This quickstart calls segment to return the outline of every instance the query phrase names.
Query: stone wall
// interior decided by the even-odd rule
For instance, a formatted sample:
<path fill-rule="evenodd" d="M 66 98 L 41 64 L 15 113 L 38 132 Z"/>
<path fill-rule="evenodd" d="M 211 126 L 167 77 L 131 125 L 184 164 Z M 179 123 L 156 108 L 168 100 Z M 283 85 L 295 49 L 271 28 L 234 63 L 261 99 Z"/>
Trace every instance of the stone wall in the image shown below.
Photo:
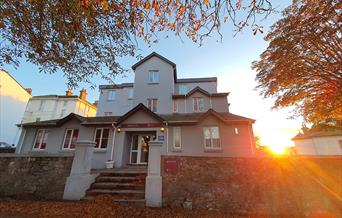
<path fill-rule="evenodd" d="M 11 197 L 21 199 L 62 199 L 66 180 L 70 173 L 73 157 L 69 155 L 67 156 L 55 156 L 33 157 L 18 155 L 0 155 L 0 197 Z"/>
<path fill-rule="evenodd" d="M 257 213 L 266 214 L 296 214 L 302 216 L 319 211 L 328 211 L 338 215 L 341 211 L 337 208 L 342 208 L 342 158 L 273 158 L 269 157 L 257 158 L 230 158 L 208 157 L 162 156 L 162 170 L 163 188 L 162 192 L 163 200 L 163 206 L 172 207 L 188 207 L 212 210 L 225 210 L 229 213 L 240 214 Z"/>

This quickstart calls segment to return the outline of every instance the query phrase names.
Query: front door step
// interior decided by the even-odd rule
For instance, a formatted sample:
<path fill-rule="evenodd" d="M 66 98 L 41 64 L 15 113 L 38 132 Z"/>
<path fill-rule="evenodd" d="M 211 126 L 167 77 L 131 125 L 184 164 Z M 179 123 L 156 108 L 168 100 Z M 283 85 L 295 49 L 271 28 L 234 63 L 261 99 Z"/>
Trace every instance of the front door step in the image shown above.
<path fill-rule="evenodd" d="M 117 203 L 124 204 L 145 205 L 145 190 L 146 174 L 145 172 L 109 171 L 101 171 L 95 180 L 95 181 L 86 192 L 86 196 L 82 200 L 96 200 L 97 198 L 101 199 L 101 196 L 110 196 L 109 202 L 110 201 Z"/>

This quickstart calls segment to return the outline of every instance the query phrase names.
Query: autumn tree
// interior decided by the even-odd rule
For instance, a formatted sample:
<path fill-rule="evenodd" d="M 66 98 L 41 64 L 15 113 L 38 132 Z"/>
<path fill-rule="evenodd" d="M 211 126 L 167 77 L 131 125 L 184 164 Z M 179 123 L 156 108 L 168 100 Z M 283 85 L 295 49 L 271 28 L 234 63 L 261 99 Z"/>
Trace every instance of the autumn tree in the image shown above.
<path fill-rule="evenodd" d="M 228 22 L 235 26 L 237 31 L 249 26 L 255 33 L 261 31 L 261 27 L 255 22 L 257 15 L 266 16 L 273 11 L 271 3 L 267 0 L 247 0 L 243 2 L 239 0 L 169 0 L 165 1 L 153 0 L 72 0 L 68 1 L 62 0 L 2 0 L 0 6 L 0 66 L 7 64 L 18 65 L 20 60 L 24 59 L 39 66 L 40 71 L 47 73 L 54 73 L 59 69 L 63 71 L 69 82 L 69 86 L 75 86 L 80 81 L 90 82 L 92 76 L 98 74 L 107 79 L 111 79 L 115 75 L 126 72 L 118 63 L 118 57 L 131 56 L 136 55 L 136 39 L 141 38 L 147 43 L 158 42 L 158 32 L 165 31 L 173 32 L 177 35 L 185 35 L 195 42 L 200 43 L 214 31 L 220 32 L 223 23 Z M 102 74 L 102 67 L 108 67 L 110 71 L 109 75 Z"/>
<path fill-rule="evenodd" d="M 274 108 L 279 108 L 291 106 L 295 108 L 294 116 L 299 115 L 303 116 L 307 122 L 316 123 L 323 123 L 331 125 L 342 125 L 342 43 L 341 45 L 342 29 L 341 2 L 337 0 L 295 0 L 283 13 L 283 18 L 278 21 L 272 26 L 270 31 L 265 38 L 269 42 L 269 46 L 261 55 L 259 60 L 254 62 L 252 66 L 257 72 L 256 80 L 260 83 L 257 87 L 261 92 L 264 97 L 276 97 Z"/>

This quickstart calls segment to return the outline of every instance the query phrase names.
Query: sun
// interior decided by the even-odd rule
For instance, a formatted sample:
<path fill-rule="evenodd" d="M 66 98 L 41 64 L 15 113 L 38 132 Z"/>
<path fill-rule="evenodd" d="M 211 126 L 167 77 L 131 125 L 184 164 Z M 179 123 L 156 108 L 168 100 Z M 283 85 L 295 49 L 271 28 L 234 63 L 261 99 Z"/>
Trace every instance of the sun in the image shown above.
<path fill-rule="evenodd" d="M 270 150 L 275 154 L 279 155 L 284 154 L 286 149 L 285 148 L 284 146 L 279 146 L 273 145 L 275 146 L 269 146 Z"/>

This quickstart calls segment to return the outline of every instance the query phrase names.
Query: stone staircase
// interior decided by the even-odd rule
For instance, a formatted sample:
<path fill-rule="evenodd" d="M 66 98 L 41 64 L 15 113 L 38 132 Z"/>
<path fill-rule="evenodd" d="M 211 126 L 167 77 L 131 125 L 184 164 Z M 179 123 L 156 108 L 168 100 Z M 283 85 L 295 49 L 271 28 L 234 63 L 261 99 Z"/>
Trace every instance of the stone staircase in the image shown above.
<path fill-rule="evenodd" d="M 142 169 L 134 170 L 135 169 L 124 170 L 106 170 L 95 172 L 99 174 L 93 183 L 87 191 L 84 200 L 91 200 L 96 199 L 97 196 L 106 195 L 110 195 L 115 203 L 118 203 L 126 205 L 138 205 L 145 206 L 145 190 L 146 170 L 140 170 Z"/>

